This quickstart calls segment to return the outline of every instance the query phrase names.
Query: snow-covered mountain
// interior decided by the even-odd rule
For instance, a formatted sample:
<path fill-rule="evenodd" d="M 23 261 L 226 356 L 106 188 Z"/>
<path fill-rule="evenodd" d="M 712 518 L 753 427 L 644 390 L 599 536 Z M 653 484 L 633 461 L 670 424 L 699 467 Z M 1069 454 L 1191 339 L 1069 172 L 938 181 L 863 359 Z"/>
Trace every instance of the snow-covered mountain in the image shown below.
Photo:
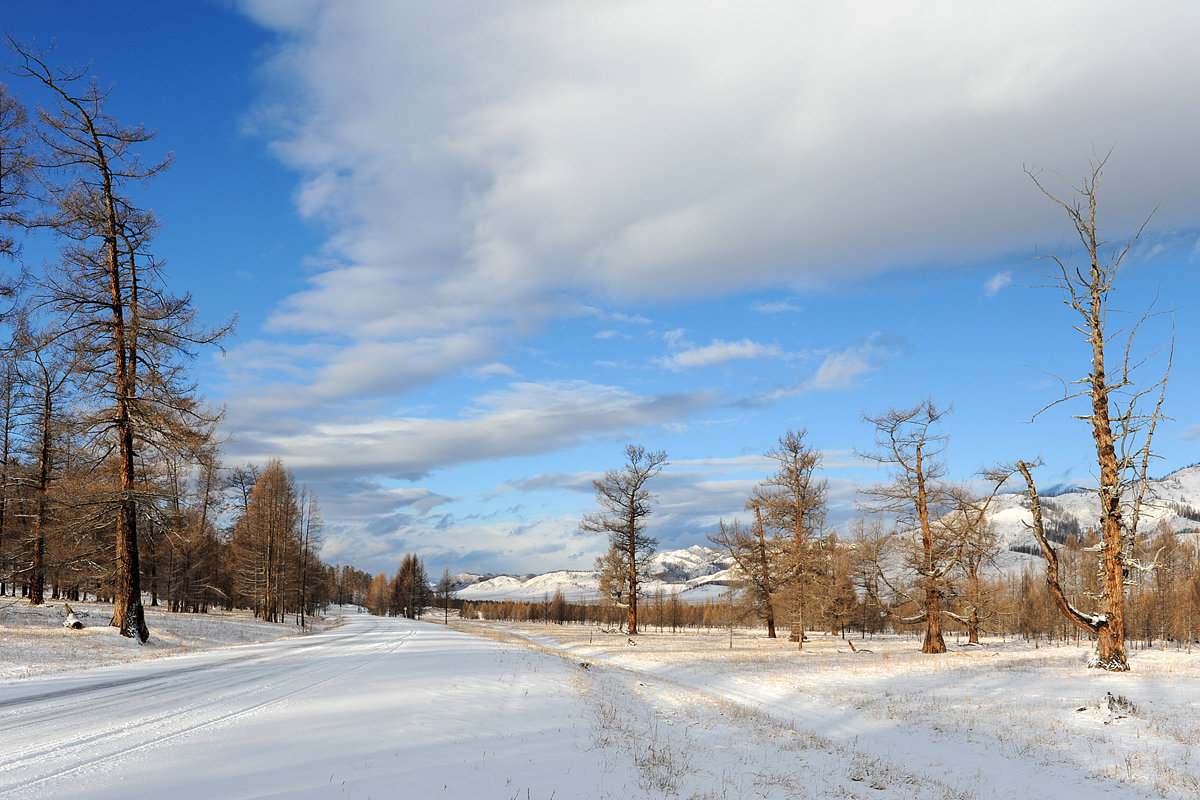
<path fill-rule="evenodd" d="M 1145 535 L 1152 534 L 1162 520 L 1179 533 L 1191 532 L 1200 527 L 1200 464 L 1176 471 L 1161 479 L 1148 481 L 1139 532 Z M 1044 524 L 1049 537 L 1060 540 L 1070 533 L 1080 535 L 1098 526 L 1099 506 L 1094 491 L 1076 490 L 1042 498 Z M 1000 536 L 1002 549 L 1035 549 L 1036 544 L 1028 526 L 1033 520 L 1023 493 L 999 494 L 994 501 L 991 520 Z"/>
<path fill-rule="evenodd" d="M 715 549 L 700 544 L 685 549 L 658 553 L 651 559 L 650 574 L 657 577 L 643 583 L 641 591 L 643 597 L 650 598 L 660 589 L 667 594 L 679 594 L 682 600 L 693 602 L 719 596 L 729 579 L 730 558 Z M 570 571 L 561 570 L 542 574 L 519 576 L 480 576 L 465 574 L 454 577 L 459 586 L 457 597 L 466 600 L 501 600 L 540 601 L 551 597 L 560 589 L 568 601 L 591 601 L 599 598 L 599 572 L 595 570 Z"/>
<path fill-rule="evenodd" d="M 462 574 L 455 577 L 459 598 L 466 600 L 499 600 L 540 601 L 550 598 L 560 589 L 568 601 L 591 601 L 599 598 L 599 572 L 595 570 L 572 571 L 564 570 L 523 576 Z M 688 603 L 720 596 L 729 579 L 730 559 L 720 551 L 701 544 L 684 549 L 659 553 L 651 561 L 651 573 L 658 577 L 643 584 L 643 596 L 649 598 L 660 590 L 668 594 L 678 593 Z M 1175 471 L 1162 479 L 1150 481 L 1140 529 L 1143 534 L 1151 534 L 1163 519 L 1179 533 L 1200 530 L 1200 464 Z M 1045 525 L 1051 538 L 1062 539 L 1069 531 L 1081 535 L 1098 524 L 1098 503 L 1093 492 L 1077 490 L 1042 498 Z M 991 520 L 1000 536 L 1001 550 L 1035 553 L 1036 544 L 1028 527 L 1033 519 L 1023 492 L 999 494 L 993 502 Z M 1000 559 L 1003 569 L 1019 569 L 1032 559 L 1040 564 L 1040 557 L 1011 552 Z"/>

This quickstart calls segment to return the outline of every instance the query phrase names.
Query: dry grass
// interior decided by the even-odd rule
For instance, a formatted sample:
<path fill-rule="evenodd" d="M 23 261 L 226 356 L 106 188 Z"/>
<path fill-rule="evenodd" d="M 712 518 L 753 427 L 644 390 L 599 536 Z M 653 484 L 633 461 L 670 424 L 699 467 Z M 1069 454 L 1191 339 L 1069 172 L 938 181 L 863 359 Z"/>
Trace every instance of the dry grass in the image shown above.
<path fill-rule="evenodd" d="M 941 657 L 921 654 L 917 640 L 891 636 L 866 641 L 871 653 L 853 653 L 841 638 L 815 634 L 799 653 L 794 644 L 749 631 L 735 632 L 732 649 L 727 631 L 676 633 L 647 632 L 632 638 L 586 626 L 462 623 L 461 627 L 562 654 L 580 662 L 618 667 L 695 692 L 704 699 L 733 705 L 838 746 L 866 751 L 849 777 L 856 785 L 902 784 L 901 772 L 928 782 L 919 763 L 901 766 L 883 756 L 916 736 L 927 740 L 930 753 L 971 750 L 1040 771 L 1066 768 L 1152 796 L 1194 797 L 1200 782 L 1200 767 L 1191 751 L 1200 740 L 1200 658 L 1181 651 L 1144 650 L 1131 653 L 1132 672 L 1119 674 L 1085 668 L 1091 649 L 1087 644 L 1035 648 L 1022 642 L 991 641 L 980 647 L 955 647 Z"/>

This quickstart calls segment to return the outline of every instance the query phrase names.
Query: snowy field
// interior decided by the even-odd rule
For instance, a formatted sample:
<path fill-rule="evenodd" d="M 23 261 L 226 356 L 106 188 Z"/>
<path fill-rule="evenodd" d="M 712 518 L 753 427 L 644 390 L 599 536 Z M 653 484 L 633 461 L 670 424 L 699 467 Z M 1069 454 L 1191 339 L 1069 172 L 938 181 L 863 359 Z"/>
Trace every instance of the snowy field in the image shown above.
<path fill-rule="evenodd" d="M 151 645 L 140 648 L 107 628 L 101 607 L 82 607 L 89 628 L 78 632 L 60 630 L 61 610 L 0 608 L 0 797 L 347 798 L 499 798 L 505 800 L 588 798 L 1195 798 L 1200 787 L 1200 656 L 1171 650 L 1132 652 L 1132 673 L 1117 675 L 1085 669 L 1088 647 L 1040 647 L 996 642 L 923 657 L 912 639 L 854 640 L 872 651 L 855 654 L 840 638 L 817 636 L 799 653 L 786 641 L 768 641 L 756 632 L 703 635 L 648 632 L 635 639 L 582 626 L 415 622 L 347 613 L 339 623 L 305 636 L 277 638 L 295 626 L 268 625 L 237 616 L 153 615 Z"/>
<path fill-rule="evenodd" d="M 38 607 L 29 607 L 26 600 L 0 596 L 0 682 L 50 672 L 73 671 L 95 667 L 152 659 L 216 647 L 272 640 L 297 634 L 298 628 L 293 624 L 278 625 L 255 620 L 247 611 L 205 614 L 172 614 L 157 608 L 146 608 L 147 622 L 153 637 L 142 646 L 119 635 L 118 631 L 107 624 L 112 614 L 112 605 L 74 602 L 68 604 L 84 626 L 84 630 L 67 630 L 61 626 L 66 617 L 63 602 L 55 600 Z"/>

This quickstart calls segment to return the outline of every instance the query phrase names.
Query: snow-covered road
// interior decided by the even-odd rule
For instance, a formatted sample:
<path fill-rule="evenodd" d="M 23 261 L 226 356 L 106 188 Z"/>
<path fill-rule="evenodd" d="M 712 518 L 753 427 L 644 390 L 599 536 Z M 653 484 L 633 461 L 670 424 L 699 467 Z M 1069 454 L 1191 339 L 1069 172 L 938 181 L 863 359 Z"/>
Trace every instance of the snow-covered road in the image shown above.
<path fill-rule="evenodd" d="M 901 641 L 872 643 L 883 651 L 861 657 L 841 650 L 837 639 L 815 641 L 803 657 L 766 640 L 748 639 L 732 654 L 719 637 L 646 635 L 636 643 L 583 628 L 465 625 L 474 635 L 427 622 L 349 614 L 344 625 L 315 634 L 109 667 L 13 680 L 0 685 L 0 798 L 482 798 L 508 800 L 663 798 L 839 798 L 967 800 L 1004 797 L 1190 797 L 1194 783 L 1185 743 L 1195 741 L 1191 657 L 1181 653 L 1140 653 L 1143 672 L 1124 676 L 1081 674 L 1073 651 L 997 650 L 928 660 Z M 1139 710 L 1125 717 L 1086 703 L 1106 690 L 1131 694 Z"/>
<path fill-rule="evenodd" d="M 361 797 L 547 797 L 562 784 L 563 757 L 594 786 L 603 781 L 604 753 L 589 757 L 590 727 L 575 712 L 566 662 L 425 624 L 354 614 L 344 626 L 313 635 L 110 668 L 15 682 L 0 687 L 0 797 L 55 798 L 170 797 L 174 798 Z"/>

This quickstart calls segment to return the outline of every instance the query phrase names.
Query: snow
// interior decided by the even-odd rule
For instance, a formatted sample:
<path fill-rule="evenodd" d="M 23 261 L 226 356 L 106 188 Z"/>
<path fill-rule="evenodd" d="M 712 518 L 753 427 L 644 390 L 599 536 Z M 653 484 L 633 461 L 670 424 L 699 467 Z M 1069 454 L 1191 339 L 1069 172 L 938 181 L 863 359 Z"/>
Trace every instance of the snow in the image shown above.
<path fill-rule="evenodd" d="M 208 648 L 275 639 L 296 633 L 296 626 L 266 623 L 254 619 L 246 612 L 199 614 L 172 614 L 153 607 L 146 608 L 146 618 L 153 637 L 143 646 L 129 640 L 107 624 L 112 614 L 112 605 L 71 601 L 69 605 L 85 629 L 78 631 L 61 627 L 67 617 L 63 602 L 53 600 L 39 607 L 29 607 L 26 600 L 0 596 L 0 682 L 50 672 L 86 669 L 90 667 L 158 658 Z"/>
<path fill-rule="evenodd" d="M 101 608 L 72 604 L 88 628 L 73 632 L 61 628 L 62 609 L 0 608 L 0 797 L 91 798 L 476 797 L 535 800 L 578 798 L 788 798 L 1195 797 L 1200 790 L 1200 768 L 1190 751 L 1200 739 L 1200 659 L 1183 650 L 1133 650 L 1129 674 L 1086 669 L 1089 644 L 1054 646 L 995 641 L 937 656 L 921 655 L 918 641 L 895 636 L 856 642 L 872 652 L 853 653 L 840 638 L 814 633 L 801 654 L 793 644 L 748 631 L 700 633 L 645 632 L 634 640 L 586 626 L 417 621 L 374 617 L 347 609 L 322 631 L 277 639 L 295 626 L 269 625 L 238 616 L 151 615 L 152 642 L 141 648 L 107 629 Z"/>
<path fill-rule="evenodd" d="M 1181 534 L 1191 534 L 1197 530 L 1198 522 L 1179 514 L 1173 504 L 1194 508 L 1200 507 L 1200 466 L 1192 466 L 1174 472 L 1160 479 L 1147 481 L 1147 491 L 1139 523 L 1139 532 L 1144 535 L 1151 535 L 1160 522 L 1165 522 Z M 989 517 L 999 534 L 1004 549 L 1022 545 L 1029 547 L 1036 543 L 1029 529 L 1033 519 L 1023 492 L 997 494 Z M 1094 490 L 1081 489 L 1042 498 L 1043 514 L 1047 524 L 1055 521 L 1077 523 L 1081 532 L 1099 526 L 1099 504 Z M 1127 500 L 1132 500 L 1132 493 L 1128 493 Z"/>
<path fill-rule="evenodd" d="M 641 584 L 641 596 L 651 598 L 660 590 L 666 595 L 678 594 L 683 602 L 698 603 L 721 598 L 730 577 L 730 560 L 726 554 L 709 546 L 695 545 L 686 549 L 658 553 L 651 559 L 649 572 L 656 577 Z M 559 590 L 570 602 L 593 602 L 599 599 L 599 573 L 595 570 L 561 570 L 538 575 L 457 576 L 459 598 L 474 601 L 510 601 L 541 602 L 549 599 Z M 1176 506 L 1200 509 L 1200 466 L 1192 466 L 1150 482 L 1139 528 L 1143 535 L 1150 535 L 1162 520 L 1183 536 L 1200 535 L 1200 523 L 1179 514 Z M 1037 546 L 1031 530 L 1032 517 L 1024 492 L 997 494 L 988 516 L 998 535 L 1001 552 L 992 569 L 1014 576 L 1031 567 L 1039 571 L 1043 563 L 1041 556 L 1012 550 L 1016 547 L 1032 548 Z M 1043 512 L 1047 525 L 1076 524 L 1080 533 L 1098 525 L 1099 507 L 1094 491 L 1078 490 L 1043 498 Z"/>
<path fill-rule="evenodd" d="M 649 560 L 648 573 L 654 577 L 642 582 L 639 589 L 643 597 L 650 598 L 660 591 L 667 595 L 678 594 L 683 602 L 697 603 L 720 597 L 729 578 L 729 558 L 716 549 L 701 544 L 684 549 L 659 553 Z M 515 576 L 461 576 L 457 597 L 469 601 L 506 600 L 537 602 L 548 600 L 559 590 L 568 602 L 589 602 L 598 600 L 600 576 L 597 570 L 561 570 L 537 575 Z"/>

